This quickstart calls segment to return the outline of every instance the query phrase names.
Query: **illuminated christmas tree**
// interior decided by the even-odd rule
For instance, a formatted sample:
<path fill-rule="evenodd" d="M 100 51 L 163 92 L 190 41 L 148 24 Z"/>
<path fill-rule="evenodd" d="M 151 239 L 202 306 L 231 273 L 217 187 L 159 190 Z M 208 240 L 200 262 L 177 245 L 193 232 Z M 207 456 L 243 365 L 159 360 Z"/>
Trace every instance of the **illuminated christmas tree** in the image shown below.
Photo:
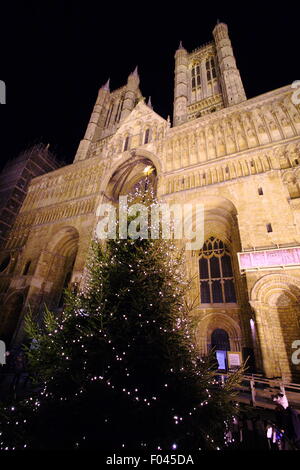
<path fill-rule="evenodd" d="M 94 241 L 83 287 L 79 292 L 66 292 L 65 309 L 59 318 L 46 311 L 44 325 L 41 329 L 31 317 L 27 322 L 27 332 L 34 341 L 28 352 L 31 373 L 39 386 L 31 398 L 6 410 L 2 418 L 3 438 L 2 447 L 45 449 L 49 448 L 119 450 L 190 450 L 223 448 L 225 443 L 226 424 L 236 410 L 233 390 L 236 383 L 235 376 L 222 387 L 215 381 L 213 358 L 200 358 L 194 345 L 186 299 L 189 283 L 185 278 L 181 251 L 169 240 L 142 238 L 133 240 L 118 238 L 105 241 Z M 153 206 L 157 203 L 152 197 L 146 198 L 144 193 L 141 201 Z M 17 419 L 21 430 L 17 437 L 12 427 Z"/>

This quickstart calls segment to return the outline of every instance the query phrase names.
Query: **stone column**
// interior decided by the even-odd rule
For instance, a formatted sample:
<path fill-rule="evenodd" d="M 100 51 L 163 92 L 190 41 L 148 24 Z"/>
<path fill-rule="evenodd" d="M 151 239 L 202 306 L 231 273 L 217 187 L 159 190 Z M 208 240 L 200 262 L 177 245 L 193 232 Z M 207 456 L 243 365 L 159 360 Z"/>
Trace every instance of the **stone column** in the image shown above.
<path fill-rule="evenodd" d="M 180 41 L 180 45 L 178 49 L 175 54 L 175 78 L 174 101 L 174 107 L 173 122 L 174 126 L 181 124 L 187 120 L 188 89 L 188 55 L 186 50 L 185 50 Z"/>
<path fill-rule="evenodd" d="M 223 23 L 218 23 L 213 30 L 213 34 L 217 50 L 217 54 L 221 77 L 221 83 L 224 101 L 226 107 L 234 105 L 246 100 L 246 96 L 241 78 L 240 73 L 237 67 L 231 44 L 230 38 L 229 38 L 227 25 Z"/>

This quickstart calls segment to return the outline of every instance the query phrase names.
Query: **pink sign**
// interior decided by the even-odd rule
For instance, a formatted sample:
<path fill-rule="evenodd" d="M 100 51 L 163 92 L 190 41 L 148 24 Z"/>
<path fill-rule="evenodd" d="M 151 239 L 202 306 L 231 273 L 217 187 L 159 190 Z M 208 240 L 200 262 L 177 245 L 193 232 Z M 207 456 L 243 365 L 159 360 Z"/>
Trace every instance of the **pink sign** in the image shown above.
<path fill-rule="evenodd" d="M 270 267 L 292 265 L 296 265 L 300 264 L 300 247 L 294 247 L 292 248 L 267 250 L 256 252 L 238 253 L 239 261 L 240 265 L 240 269 L 246 269 L 257 268 Z"/>

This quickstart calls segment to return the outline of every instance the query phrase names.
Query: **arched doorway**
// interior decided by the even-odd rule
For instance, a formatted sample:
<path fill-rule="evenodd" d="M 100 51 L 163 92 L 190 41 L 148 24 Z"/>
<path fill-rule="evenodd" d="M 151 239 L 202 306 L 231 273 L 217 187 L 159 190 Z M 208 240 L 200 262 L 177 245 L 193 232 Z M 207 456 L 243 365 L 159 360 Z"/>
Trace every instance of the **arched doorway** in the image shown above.
<path fill-rule="evenodd" d="M 0 339 L 4 341 L 7 347 L 9 346 L 13 338 L 15 332 L 17 328 L 21 313 L 23 308 L 24 300 L 23 294 L 19 293 L 14 293 L 16 294 L 11 295 L 4 304 L 0 324 Z"/>
<path fill-rule="evenodd" d="M 212 332 L 211 339 L 211 348 L 213 348 L 216 350 L 220 350 L 229 351 L 230 349 L 230 345 L 229 336 L 227 332 L 223 329 L 219 328 L 217 328 Z"/>
<path fill-rule="evenodd" d="M 72 275 L 78 251 L 79 239 L 79 233 L 75 227 L 68 226 L 61 229 L 53 236 L 45 251 L 42 252 L 36 271 L 35 275 L 43 277 L 44 283 L 48 286 L 48 292 L 42 292 L 40 302 L 42 310 L 45 302 L 49 308 L 53 310 L 62 308 L 64 300 L 63 292 L 65 288 L 69 287 L 72 280 Z"/>
<path fill-rule="evenodd" d="M 300 382 L 300 364 L 294 364 L 292 360 L 293 351 L 293 343 L 299 339 L 300 335 L 300 281 L 295 277 L 283 274 L 267 274 L 258 280 L 251 291 L 251 305 L 255 314 L 255 322 L 257 341 L 257 348 L 261 353 L 261 367 L 267 377 L 282 377 L 287 381 Z"/>
<path fill-rule="evenodd" d="M 212 348 L 212 343 L 216 346 L 221 345 L 227 348 L 223 350 L 237 351 L 241 351 L 242 334 L 240 326 L 238 322 L 231 318 L 229 314 L 217 312 L 213 312 L 205 315 L 199 322 L 195 331 L 195 336 L 198 348 L 201 355 L 207 355 Z M 222 332 L 226 332 L 226 335 Z"/>
<path fill-rule="evenodd" d="M 223 370 L 227 370 L 227 353 L 230 349 L 230 342 L 228 333 L 224 329 L 216 328 L 211 335 L 211 349 L 214 351 L 215 357 L 218 363 L 218 369 Z"/>
<path fill-rule="evenodd" d="M 146 190 L 151 186 L 154 193 L 156 193 L 157 187 L 157 172 L 156 167 L 151 159 L 145 156 L 137 155 L 133 152 L 131 157 L 122 164 L 114 171 L 107 184 L 104 194 L 108 200 L 117 204 L 119 199 L 119 196 L 132 194 L 136 189 Z"/>

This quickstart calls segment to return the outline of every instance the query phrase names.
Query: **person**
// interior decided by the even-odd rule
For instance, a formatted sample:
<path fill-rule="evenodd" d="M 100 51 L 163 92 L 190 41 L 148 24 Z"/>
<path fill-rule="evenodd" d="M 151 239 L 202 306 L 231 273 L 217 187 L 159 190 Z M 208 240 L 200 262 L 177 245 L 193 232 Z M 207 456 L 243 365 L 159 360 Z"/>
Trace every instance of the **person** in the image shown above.
<path fill-rule="evenodd" d="M 277 432 L 276 427 L 273 422 L 268 420 L 266 424 L 266 433 L 268 445 L 268 449 L 271 450 L 279 450 L 279 446 L 280 440 L 278 443 L 277 439 L 278 435 Z"/>
<path fill-rule="evenodd" d="M 272 397 L 273 401 L 277 404 L 275 411 L 276 413 L 276 417 L 277 425 L 279 430 L 282 434 L 282 450 L 293 450 L 297 449 L 300 450 L 300 419 L 298 414 L 296 410 L 289 405 L 288 400 L 285 394 L 281 393 L 278 393 Z"/>
<path fill-rule="evenodd" d="M 267 435 L 266 430 L 266 424 L 264 420 L 262 418 L 259 413 L 256 413 L 256 414 L 253 420 L 254 437 L 255 445 L 255 449 L 263 450 L 267 450 L 269 448 Z"/>

